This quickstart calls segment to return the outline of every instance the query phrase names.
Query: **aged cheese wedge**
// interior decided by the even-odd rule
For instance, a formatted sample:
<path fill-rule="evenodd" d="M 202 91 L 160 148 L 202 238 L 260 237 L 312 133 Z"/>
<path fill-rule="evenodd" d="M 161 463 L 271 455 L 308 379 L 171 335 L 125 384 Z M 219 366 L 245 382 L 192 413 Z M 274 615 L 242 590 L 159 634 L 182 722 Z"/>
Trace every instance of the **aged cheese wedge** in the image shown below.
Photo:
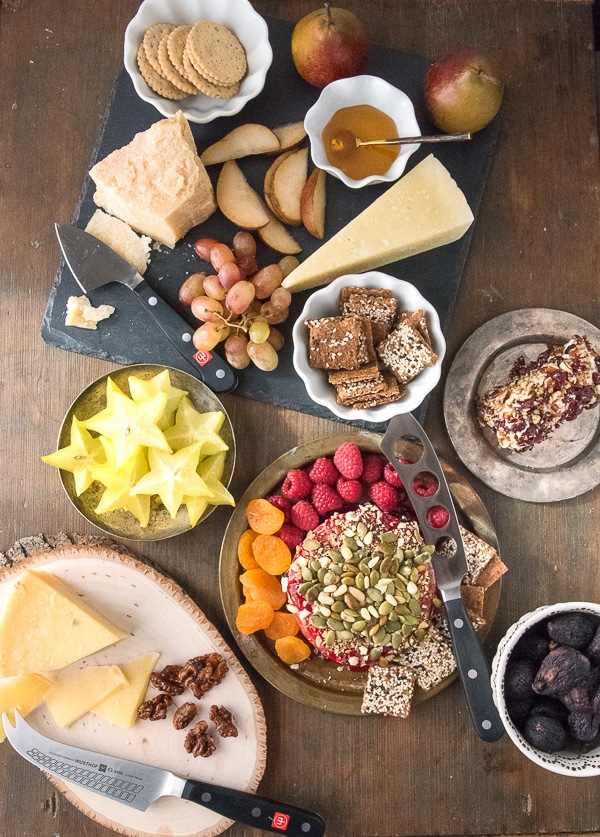
<path fill-rule="evenodd" d="M 0 677 L 55 670 L 65 666 L 116 642 L 126 637 L 127 633 L 114 625 L 98 613 L 60 579 L 46 572 L 26 570 L 18 579 L 10 593 L 0 619 Z"/>
<path fill-rule="evenodd" d="M 103 666 L 89 666 L 84 668 L 64 670 L 53 675 L 53 684 L 45 696 L 45 701 L 57 725 L 61 727 L 69 726 L 81 717 L 101 701 L 121 687 L 127 684 L 127 679 L 118 665 L 105 665 Z"/>
<path fill-rule="evenodd" d="M 133 725 L 137 717 L 137 710 L 147 691 L 149 679 L 159 655 L 152 652 L 122 664 L 120 668 L 127 680 L 127 683 L 99 702 L 91 710 L 94 714 L 117 726 L 129 728 Z"/>
<path fill-rule="evenodd" d="M 473 214 L 463 194 L 446 168 L 431 154 L 420 163 L 303 262 L 284 279 L 282 285 L 293 293 L 326 284 L 345 273 L 355 273 L 376 268 L 457 240 L 464 234 L 473 221 Z"/>
<path fill-rule="evenodd" d="M 128 145 L 114 151 L 92 168 L 90 174 L 96 185 L 94 200 L 97 205 L 128 224 L 135 230 L 172 247 L 189 229 L 205 220 L 216 210 L 216 204 L 212 184 L 198 155 L 190 127 L 182 113 L 155 123 L 146 131 L 138 133 Z"/>
<path fill-rule="evenodd" d="M 39 674 L 26 674 L 0 680 L 0 743 L 7 737 L 2 722 L 2 713 L 7 712 L 10 722 L 14 724 L 14 713 L 16 709 L 23 718 L 38 705 L 51 687 L 51 681 Z"/>

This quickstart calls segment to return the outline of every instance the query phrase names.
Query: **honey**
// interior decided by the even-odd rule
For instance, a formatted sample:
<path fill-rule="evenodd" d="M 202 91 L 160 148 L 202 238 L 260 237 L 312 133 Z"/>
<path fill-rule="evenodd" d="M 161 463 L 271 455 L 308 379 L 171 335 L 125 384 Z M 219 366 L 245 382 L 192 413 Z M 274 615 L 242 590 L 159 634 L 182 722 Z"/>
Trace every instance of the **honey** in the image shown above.
<path fill-rule="evenodd" d="M 380 110 L 370 105 L 358 105 L 342 108 L 336 111 L 322 132 L 322 139 L 326 156 L 330 164 L 338 168 L 353 180 L 360 180 L 368 176 L 385 174 L 399 154 L 400 146 L 389 145 L 373 146 L 356 146 L 355 138 L 365 141 L 392 138 L 398 136 L 398 130 L 393 119 Z"/>

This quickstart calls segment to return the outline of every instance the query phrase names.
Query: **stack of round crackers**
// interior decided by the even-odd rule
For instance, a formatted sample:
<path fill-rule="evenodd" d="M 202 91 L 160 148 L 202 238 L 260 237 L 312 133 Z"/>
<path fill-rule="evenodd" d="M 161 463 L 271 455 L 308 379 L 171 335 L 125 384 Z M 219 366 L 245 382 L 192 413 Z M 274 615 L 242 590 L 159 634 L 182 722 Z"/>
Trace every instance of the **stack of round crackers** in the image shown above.
<path fill-rule="evenodd" d="M 247 72 L 247 60 L 244 48 L 233 32 L 225 26 L 210 20 L 201 20 L 193 25 L 175 25 L 167 23 L 155 23 L 147 29 L 137 52 L 137 62 L 141 75 L 152 90 L 162 97 L 173 100 L 179 100 L 191 95 L 203 94 L 214 99 L 231 99 L 238 94 L 242 80 Z"/>

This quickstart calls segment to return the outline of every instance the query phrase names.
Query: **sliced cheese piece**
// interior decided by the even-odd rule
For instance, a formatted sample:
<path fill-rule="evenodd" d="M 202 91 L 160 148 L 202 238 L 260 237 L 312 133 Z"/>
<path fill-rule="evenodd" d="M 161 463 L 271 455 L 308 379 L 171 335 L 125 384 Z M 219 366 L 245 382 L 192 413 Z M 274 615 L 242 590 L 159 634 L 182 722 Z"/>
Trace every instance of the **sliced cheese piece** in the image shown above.
<path fill-rule="evenodd" d="M 355 273 L 373 269 L 454 241 L 461 237 L 473 222 L 473 215 L 464 195 L 443 165 L 431 154 L 426 158 L 304 261 L 284 279 L 282 285 L 293 293 L 326 284 L 345 273 Z"/>
<path fill-rule="evenodd" d="M 15 710 L 23 717 L 27 715 L 40 703 L 51 686 L 51 681 L 39 674 L 26 674 L 0 680 L 0 743 L 7 737 L 2 721 L 2 714 L 7 713 L 10 723 L 15 724 L 14 714 Z"/>
<path fill-rule="evenodd" d="M 64 325 L 69 326 L 93 330 L 97 330 L 97 323 L 102 320 L 106 319 L 114 313 L 115 307 L 108 305 L 101 305 L 97 307 L 93 307 L 87 297 L 85 295 L 78 297 L 74 296 L 70 296 L 67 301 L 67 312 Z"/>
<path fill-rule="evenodd" d="M 126 677 L 118 665 L 106 665 L 102 666 L 89 666 L 84 668 L 64 670 L 53 675 L 53 684 L 45 696 L 45 701 L 57 725 L 61 727 L 69 726 L 89 711 L 99 702 L 127 683 Z"/>
<path fill-rule="evenodd" d="M 153 124 L 148 130 L 138 133 L 128 145 L 114 151 L 92 168 L 90 174 L 96 185 L 94 200 L 97 205 L 128 224 L 135 230 L 171 247 L 190 229 L 204 221 L 216 210 L 216 204 L 212 184 L 197 151 L 189 125 L 180 110 L 173 116 Z"/>
<path fill-rule="evenodd" d="M 98 613 L 64 582 L 52 574 L 42 571 L 27 570 L 19 576 L 8 597 L 0 619 L 0 677 L 55 670 L 70 664 L 126 637 L 127 633 L 114 625 Z"/>
<path fill-rule="evenodd" d="M 92 708 L 91 712 L 112 724 L 126 728 L 130 728 L 136 721 L 138 707 L 144 699 L 148 686 L 150 676 L 159 657 L 158 653 L 149 653 L 123 664 L 120 667 L 127 680 L 126 684 L 98 703 Z"/>
<path fill-rule="evenodd" d="M 85 230 L 109 246 L 136 269 L 142 276 L 147 268 L 150 254 L 151 238 L 145 235 L 141 236 L 134 232 L 130 226 L 119 219 L 98 209 L 87 224 Z"/>

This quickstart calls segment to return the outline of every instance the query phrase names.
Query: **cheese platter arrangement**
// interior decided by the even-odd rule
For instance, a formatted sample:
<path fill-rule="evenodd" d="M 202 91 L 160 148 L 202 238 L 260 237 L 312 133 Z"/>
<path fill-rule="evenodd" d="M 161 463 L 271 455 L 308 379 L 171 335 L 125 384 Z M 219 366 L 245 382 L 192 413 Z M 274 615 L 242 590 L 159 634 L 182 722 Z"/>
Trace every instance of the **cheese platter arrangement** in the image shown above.
<path fill-rule="evenodd" d="M 292 291 L 287 319 L 276 323 L 279 344 L 265 364 L 273 371 L 265 372 L 253 363 L 237 370 L 236 394 L 330 419 L 330 411 L 310 398 L 294 371 L 292 329 L 315 283 L 301 279 L 300 272 L 315 274 L 311 265 L 347 250 L 348 224 L 351 237 L 369 236 L 365 264 L 389 262 L 385 271 L 414 285 L 435 307 L 443 330 L 450 316 L 467 256 L 470 239 L 499 128 L 497 119 L 465 143 L 437 143 L 433 156 L 459 188 L 472 216 L 453 240 L 432 229 L 412 228 L 407 241 L 382 257 L 386 244 L 377 219 L 389 216 L 393 233 L 407 225 L 397 202 L 392 213 L 380 199 L 398 192 L 412 199 L 410 182 L 378 183 L 352 190 L 336 177 L 327 174 L 323 238 L 316 237 L 304 226 L 288 226 L 285 231 L 297 244 L 298 274 L 283 279 L 283 288 Z M 235 184 L 245 183 L 261 196 L 276 153 L 257 153 L 220 166 L 204 155 L 237 128 L 264 126 L 271 134 L 301 123 L 319 97 L 319 89 L 305 81 L 296 69 L 290 47 L 294 26 L 284 21 L 267 19 L 268 37 L 273 54 L 262 91 L 246 103 L 241 112 L 207 122 L 188 122 L 194 142 L 216 194 L 226 168 Z M 75 328 L 65 324 L 68 298 L 82 293 L 64 261 L 56 275 L 42 323 L 42 336 L 49 345 L 122 364 L 157 363 L 183 369 L 181 357 L 131 292 L 113 282 L 94 289 L 90 296 L 93 306 L 110 305 L 116 310 L 95 328 Z M 201 324 L 179 295 L 183 284 L 198 272 L 211 272 L 209 263 L 198 255 L 196 243 L 204 239 L 231 245 L 240 228 L 218 208 L 175 243 L 153 244 L 144 277 L 147 285 L 194 329 Z M 90 165 L 95 176 L 102 162 L 116 150 L 124 150 L 139 134 L 158 127 L 155 107 L 139 97 L 129 74 L 124 70 L 117 80 Z M 422 134 L 435 134 L 425 101 L 423 82 L 429 64 L 425 58 L 373 45 L 363 72 L 387 81 L 405 93 L 412 103 Z M 107 192 L 99 176 L 86 178 L 73 220 L 74 225 L 85 228 L 98 208 L 99 195 Z M 404 176 L 415 179 L 414 191 L 419 191 L 422 166 L 427 167 L 432 146 L 420 146 L 409 156 Z M 264 243 L 260 228 L 255 235 L 257 264 L 261 269 L 282 261 L 282 254 Z M 307 162 L 310 151 L 304 138 L 297 146 Z M 377 423 L 363 422 L 357 415 L 358 423 L 377 428 Z M 336 273 L 345 273 L 343 259 Z M 178 103 L 185 113 L 186 99 Z M 421 240 L 429 241 L 422 253 Z M 224 355 L 222 345 L 214 353 Z"/>

